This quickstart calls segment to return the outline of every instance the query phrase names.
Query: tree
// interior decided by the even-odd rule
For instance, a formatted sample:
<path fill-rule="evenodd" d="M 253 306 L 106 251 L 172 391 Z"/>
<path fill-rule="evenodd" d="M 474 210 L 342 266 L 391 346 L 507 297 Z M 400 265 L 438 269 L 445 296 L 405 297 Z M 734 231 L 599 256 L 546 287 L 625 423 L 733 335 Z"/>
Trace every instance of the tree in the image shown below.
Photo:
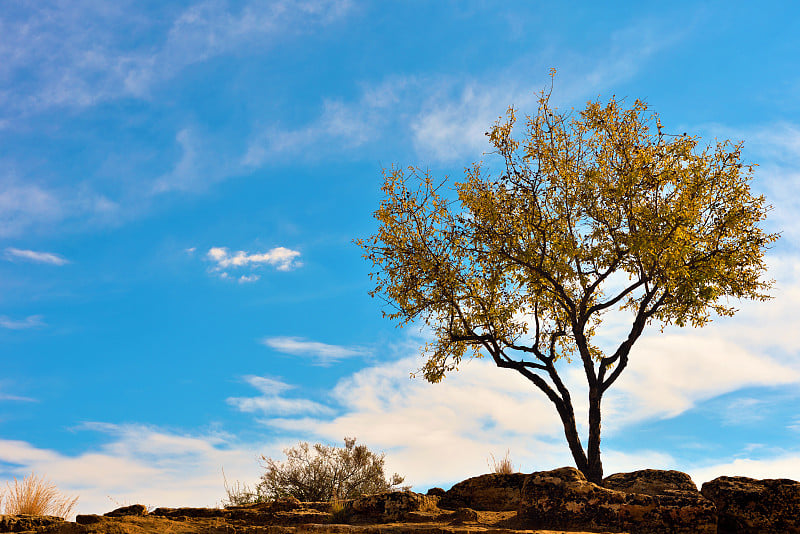
<path fill-rule="evenodd" d="M 289 496 L 293 496 L 301 501 L 310 502 L 329 501 L 333 499 L 351 499 L 362 495 L 382 492 L 394 489 L 402 483 L 404 478 L 397 474 L 387 480 L 384 473 L 384 453 L 379 455 L 369 451 L 366 445 L 355 445 L 356 438 L 344 438 L 345 448 L 316 444 L 312 447 L 306 442 L 301 442 L 297 446 L 283 450 L 287 457 L 286 462 L 279 462 L 262 456 L 266 469 L 257 488 L 259 500 L 272 499 Z"/>
<path fill-rule="evenodd" d="M 375 215 L 380 224 L 377 234 L 357 241 L 373 264 L 374 296 L 381 295 L 392 308 L 383 314 L 403 325 L 420 318 L 431 327 L 435 341 L 422 348 L 426 359 L 421 371 L 428 382 L 439 382 L 466 357 L 490 356 L 498 367 L 514 370 L 532 382 L 555 405 L 577 468 L 591 481 L 600 483 L 603 473 L 600 450 L 602 397 L 626 368 L 633 345 L 650 323 L 704 326 L 713 314 L 733 316 L 732 298 L 766 300 L 772 282 L 761 278 L 766 269 L 762 253 L 779 235 L 766 233 L 759 226 L 770 207 L 748 189 L 754 166 L 741 163 L 741 145 L 725 141 L 698 151 L 698 136 L 664 134 L 660 118 L 638 99 L 627 109 L 621 100 L 589 102 L 583 111 L 562 113 L 550 105 L 550 92 L 541 91 L 537 114 L 527 118 L 525 138 L 515 139 L 516 111 L 513 107 L 486 133 L 500 160 L 494 173 L 480 162 L 465 170 L 465 179 L 455 184 L 449 199 L 444 180 L 436 182 L 428 172 L 393 167 L 383 172 L 385 197 Z M 559 375 L 560 361 L 582 365 L 588 384 L 588 441 L 585 449 L 576 428 L 572 398 Z M 605 352 L 592 342 L 605 314 L 615 310 L 631 314 L 628 333 Z"/>

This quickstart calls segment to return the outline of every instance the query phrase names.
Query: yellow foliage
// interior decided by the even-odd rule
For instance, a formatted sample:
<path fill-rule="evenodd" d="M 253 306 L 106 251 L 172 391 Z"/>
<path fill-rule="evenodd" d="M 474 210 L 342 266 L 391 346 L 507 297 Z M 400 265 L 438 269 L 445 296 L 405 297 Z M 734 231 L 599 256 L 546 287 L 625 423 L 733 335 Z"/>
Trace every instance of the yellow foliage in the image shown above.
<path fill-rule="evenodd" d="M 605 371 L 627 360 L 628 351 L 647 323 L 704 326 L 713 314 L 733 315 L 732 299 L 765 299 L 772 282 L 761 278 L 765 270 L 763 251 L 779 236 L 763 232 L 759 225 L 769 209 L 764 198 L 750 193 L 753 165 L 741 163 L 741 145 L 727 141 L 700 150 L 698 136 L 664 134 L 660 119 L 639 99 L 628 108 L 619 100 L 588 102 L 584 110 L 563 113 L 549 105 L 550 92 L 541 92 L 537 114 L 525 119 L 525 135 L 517 139 L 517 111 L 511 107 L 487 135 L 501 160 L 496 173 L 489 172 L 481 162 L 467 169 L 463 180 L 452 185 L 414 167 L 384 170 L 384 199 L 375 215 L 381 226 L 375 235 L 357 242 L 374 265 L 375 291 L 394 308 L 384 314 L 402 324 L 420 318 L 433 328 L 436 340 L 425 348 L 424 378 L 437 383 L 466 356 L 491 355 L 500 366 L 530 371 L 545 370 L 558 358 L 578 357 L 587 365 L 599 364 L 595 377 L 602 387 Z M 631 330 L 613 354 L 605 354 L 590 342 L 606 311 L 621 307 L 632 311 Z M 610 283 L 620 277 L 628 282 L 621 289 Z"/>

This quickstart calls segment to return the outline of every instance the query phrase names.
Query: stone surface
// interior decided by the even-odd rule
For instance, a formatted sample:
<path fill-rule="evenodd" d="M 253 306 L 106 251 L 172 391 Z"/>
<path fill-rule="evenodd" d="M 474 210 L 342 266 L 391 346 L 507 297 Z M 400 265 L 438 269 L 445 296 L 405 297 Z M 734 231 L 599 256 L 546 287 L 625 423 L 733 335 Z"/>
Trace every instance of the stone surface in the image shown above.
<path fill-rule="evenodd" d="M 61 521 L 32 531 L 25 531 L 25 534 L 186 534 L 194 533 L 215 534 L 297 534 L 305 533 L 326 534 L 474 534 L 478 532 L 497 534 L 564 534 L 563 531 L 517 531 L 508 522 L 515 512 L 480 512 L 464 508 L 454 511 L 431 509 L 425 512 L 409 512 L 410 515 L 418 514 L 425 521 L 401 522 L 385 522 L 357 524 L 327 524 L 327 514 L 307 507 L 310 503 L 302 503 L 301 509 L 271 513 L 254 509 L 217 510 L 213 513 L 187 512 L 200 509 L 178 508 L 169 510 L 181 510 L 185 515 L 125 515 L 114 517 L 95 515 L 82 515 L 78 517 L 91 519 L 84 524 Z M 270 518 L 267 522 L 253 523 L 252 518 L 263 520 Z M 241 514 L 251 514 L 243 519 L 235 518 Z M 589 534 L 572 530 L 570 534 Z"/>
<path fill-rule="evenodd" d="M 630 493 L 636 493 L 650 495 L 658 495 L 669 494 L 675 491 L 687 491 L 693 493 L 698 492 L 697 487 L 688 474 L 679 471 L 646 469 L 627 473 L 617 473 L 604 478 L 602 484 L 603 488 Z"/>
<path fill-rule="evenodd" d="M 718 532 L 722 534 L 740 533 L 745 534 L 757 533 L 762 534 L 800 534 L 800 482 L 787 479 L 765 479 L 761 480 L 744 477 L 729 477 L 723 476 L 703 484 L 701 491 L 703 495 L 715 503 L 719 514 Z"/>
<path fill-rule="evenodd" d="M 38 516 L 21 514 L 19 515 L 0 515 L 0 533 L 11 532 L 19 532 L 34 531 L 39 528 L 66 523 L 63 518 L 51 516 Z"/>
<path fill-rule="evenodd" d="M 651 495 L 639 493 L 628 493 L 607 489 L 587 481 L 581 472 L 571 466 L 554 470 L 535 473 L 528 476 L 521 492 L 518 520 L 525 528 L 628 531 L 644 534 L 684 533 L 688 534 L 715 533 L 717 521 L 715 505 L 696 491 L 667 491 L 663 494 Z"/>
<path fill-rule="evenodd" d="M 19 516 L 0 516 L 0 534 L 7 532 L 30 534 L 233 534 L 463 534 L 479 532 L 498 534 L 585 534 L 591 533 L 666 534 L 758 533 L 767 534 L 800 534 L 800 482 L 789 480 L 758 480 L 741 477 L 722 477 L 703 485 L 702 495 L 688 476 L 680 472 L 650 470 L 614 474 L 605 479 L 602 486 L 590 483 L 577 469 L 568 467 L 526 475 L 487 475 L 466 480 L 441 495 L 424 495 L 411 492 L 388 492 L 335 503 L 305 503 L 292 498 L 225 508 L 158 508 L 149 514 L 142 504 L 119 508 L 104 515 L 79 515 L 74 523 L 51 517 Z M 717 527 L 717 506 L 720 512 Z"/>
<path fill-rule="evenodd" d="M 445 490 L 439 487 L 434 487 L 427 490 L 426 495 L 431 496 L 442 496 L 446 493 Z"/>
<path fill-rule="evenodd" d="M 139 504 L 133 504 L 135 505 L 126 506 L 118 508 L 105 514 L 103 516 L 110 517 L 137 516 L 142 516 L 147 515 L 147 510 L 146 506 Z"/>
<path fill-rule="evenodd" d="M 359 518 L 380 518 L 387 521 L 395 521 L 404 519 L 409 513 L 420 510 L 427 501 L 424 495 L 408 491 L 395 491 L 369 495 L 364 495 L 351 501 L 347 501 L 345 505 L 346 510 Z"/>
<path fill-rule="evenodd" d="M 516 510 L 519 504 L 520 493 L 527 475 L 520 473 L 513 474 L 488 474 L 470 478 L 456 484 L 441 496 L 438 504 L 440 508 L 450 509 L 469 508 L 476 510 L 497 511 L 507 511 Z"/>

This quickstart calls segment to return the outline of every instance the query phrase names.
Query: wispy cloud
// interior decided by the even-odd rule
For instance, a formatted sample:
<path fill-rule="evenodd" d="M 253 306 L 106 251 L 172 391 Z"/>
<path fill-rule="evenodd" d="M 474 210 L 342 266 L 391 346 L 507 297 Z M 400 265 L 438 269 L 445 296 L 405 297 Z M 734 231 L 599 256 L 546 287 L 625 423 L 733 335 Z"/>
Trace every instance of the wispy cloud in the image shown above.
<path fill-rule="evenodd" d="M 449 162 L 479 158 L 490 149 L 485 133 L 511 104 L 525 113 L 535 113 L 538 92 L 549 84 L 548 71 L 554 65 L 560 68 L 555 92 L 559 102 L 581 101 L 632 77 L 659 52 L 681 40 L 687 30 L 675 30 L 658 21 L 638 22 L 613 33 L 601 52 L 580 55 L 576 54 L 533 60 L 529 57 L 503 64 L 481 74 L 435 76 L 394 74 L 376 83 L 364 85 L 358 97 L 351 100 L 325 99 L 316 120 L 298 128 L 286 129 L 273 124 L 265 128 L 252 139 L 242 162 L 244 166 L 259 166 L 277 157 L 305 153 L 312 144 L 317 155 L 323 149 L 340 151 L 380 145 L 390 132 L 393 142 L 409 143 L 418 155 L 428 161 Z"/>
<path fill-rule="evenodd" d="M 28 183 L 14 175 L 0 176 L 0 237 L 10 237 L 26 234 L 76 219 L 107 222 L 116 218 L 119 206 L 105 196 L 92 190 L 85 184 L 63 187 L 53 187 L 43 184 Z"/>
<path fill-rule="evenodd" d="M 6 258 L 11 260 L 20 259 L 38 263 L 45 263 L 55 265 L 64 265 L 70 262 L 68 260 L 54 253 L 20 249 L 10 247 L 5 249 Z"/>
<path fill-rule="evenodd" d="M 0 316 L 0 327 L 15 330 L 20 330 L 44 326 L 45 324 L 42 320 L 42 315 L 33 315 L 20 320 L 15 320 L 5 316 Z"/>
<path fill-rule="evenodd" d="M 11 394 L 3 392 L 3 390 L 8 388 L 8 386 L 2 382 L 6 381 L 0 381 L 0 401 L 28 402 L 37 402 L 37 399 L 32 398 L 28 397 Z"/>
<path fill-rule="evenodd" d="M 347 0 L 316 0 L 257 2 L 233 5 L 225 0 L 211 0 L 196 2 L 176 14 L 165 5 L 162 12 L 146 18 L 137 13 L 137 3 L 122 0 L 111 5 L 87 1 L 77 1 L 67 6 L 58 2 L 43 2 L 7 11 L 0 17 L 0 32 L 4 37 L 0 46 L 0 80 L 13 79 L 17 81 L 12 87 L 0 88 L 0 108 L 26 113 L 57 106 L 84 107 L 119 97 L 147 98 L 155 85 L 173 77 L 186 67 L 230 52 L 240 47 L 267 50 L 284 36 L 305 33 L 339 20 L 348 13 L 351 3 Z M 124 35 L 153 35 L 153 40 L 127 40 Z M 26 73 L 24 77 L 16 76 L 20 71 Z"/>
<path fill-rule="evenodd" d="M 284 398 L 283 393 L 296 387 L 273 378 L 252 375 L 244 377 L 246 382 L 261 392 L 261 396 L 253 397 L 232 397 L 227 399 L 228 403 L 243 412 L 251 413 L 256 412 L 273 416 L 282 416 L 304 414 L 329 415 L 333 413 L 331 408 L 311 400 L 300 398 Z"/>
<path fill-rule="evenodd" d="M 342 359 L 358 356 L 364 356 L 369 352 L 362 348 L 358 347 L 331 345 L 298 337 L 270 337 L 262 340 L 263 344 L 279 352 L 311 358 L 319 365 L 329 365 Z"/>

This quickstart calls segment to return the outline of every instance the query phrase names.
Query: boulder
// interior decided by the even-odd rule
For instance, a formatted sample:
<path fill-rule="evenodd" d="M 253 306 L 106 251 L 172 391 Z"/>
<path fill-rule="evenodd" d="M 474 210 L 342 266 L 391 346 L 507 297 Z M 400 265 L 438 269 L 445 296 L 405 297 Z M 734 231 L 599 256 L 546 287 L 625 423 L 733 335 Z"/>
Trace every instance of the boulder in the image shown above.
<path fill-rule="evenodd" d="M 66 523 L 63 518 L 52 516 L 41 516 L 22 514 L 17 515 L 0 515 L 0 532 L 18 532 L 35 531 L 43 528 Z"/>
<path fill-rule="evenodd" d="M 660 495 L 669 494 L 676 491 L 686 491 L 697 494 L 697 487 L 688 474 L 673 470 L 664 470 L 646 469 L 627 473 L 617 473 L 604 478 L 602 484 L 603 488 L 630 493 L 636 493 L 650 495 Z"/>
<path fill-rule="evenodd" d="M 435 496 L 440 497 L 446 493 L 445 490 L 439 487 L 434 487 L 427 490 L 426 495 L 431 496 Z"/>
<path fill-rule="evenodd" d="M 719 516 L 718 533 L 723 534 L 741 533 L 746 534 L 754 533 L 765 534 L 800 534 L 800 482 L 787 479 L 765 479 L 761 480 L 744 477 L 730 477 L 724 476 L 702 484 L 701 493 L 716 504 Z"/>
<path fill-rule="evenodd" d="M 386 521 L 395 521 L 404 519 L 411 512 L 418 511 L 427 501 L 423 495 L 409 491 L 394 491 L 368 495 L 363 495 L 346 503 L 347 511 L 357 516 L 375 518 Z"/>
<path fill-rule="evenodd" d="M 143 516 L 147 514 L 147 510 L 146 506 L 139 504 L 133 504 L 135 505 L 126 506 L 118 508 L 105 514 L 103 516 L 110 517 L 137 516 Z"/>
<path fill-rule="evenodd" d="M 468 508 L 460 508 L 453 512 L 451 517 L 447 518 L 454 524 L 462 524 L 468 522 L 477 522 L 479 518 L 478 514 L 475 510 Z"/>
<path fill-rule="evenodd" d="M 696 491 L 668 490 L 661 494 L 628 493 L 605 488 L 588 481 L 581 472 L 571 466 L 558 469 L 535 473 L 527 476 L 521 492 L 517 520 L 527 529 L 599 530 L 615 532 L 635 532 L 639 534 L 712 534 L 716 533 L 717 517 L 714 504 Z"/>
<path fill-rule="evenodd" d="M 527 475 L 520 473 L 513 474 L 488 474 L 470 478 L 456 484 L 442 495 L 437 505 L 441 508 L 454 510 L 460 508 L 468 508 L 485 511 L 513 511 L 518 508 L 521 491 Z"/>

